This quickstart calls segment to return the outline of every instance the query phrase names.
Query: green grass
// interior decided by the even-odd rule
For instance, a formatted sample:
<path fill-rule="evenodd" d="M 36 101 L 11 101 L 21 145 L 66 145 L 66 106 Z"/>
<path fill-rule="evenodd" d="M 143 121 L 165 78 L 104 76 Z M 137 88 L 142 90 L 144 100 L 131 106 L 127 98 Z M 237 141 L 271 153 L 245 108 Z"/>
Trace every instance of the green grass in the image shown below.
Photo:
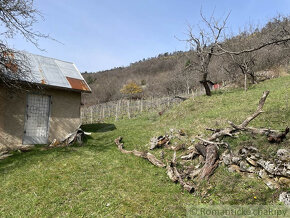
<path fill-rule="evenodd" d="M 276 204 L 278 195 L 282 190 L 270 190 L 260 179 L 242 176 L 236 173 L 230 173 L 221 165 L 210 180 L 201 183 L 196 193 L 190 194 L 182 190 L 180 186 L 171 182 L 168 178 L 164 169 L 157 168 L 146 161 L 137 157 L 120 153 L 113 142 L 116 137 L 123 135 L 126 149 L 148 150 L 146 145 L 151 137 L 166 133 L 170 128 L 183 129 L 192 137 L 198 134 L 207 135 L 206 127 L 226 127 L 228 120 L 238 123 L 255 110 L 258 102 L 264 90 L 270 90 L 270 94 L 264 107 L 265 113 L 261 115 L 249 125 L 257 127 L 271 127 L 277 129 L 281 129 L 290 124 L 290 75 L 259 84 L 252 87 L 246 93 L 241 90 L 216 91 L 212 97 L 203 96 L 188 100 L 166 112 L 160 118 L 158 113 L 145 114 L 140 117 L 132 119 L 84 126 L 84 130 L 93 132 L 84 146 L 44 150 L 37 148 L 30 152 L 18 153 L 0 162 L 0 217 L 39 217 L 118 216 L 173 217 L 186 215 L 186 206 L 196 204 Z M 273 155 L 278 148 L 289 146 L 289 138 L 280 145 L 269 145 L 264 137 L 255 138 L 244 134 L 238 139 L 227 139 L 232 148 L 236 149 L 243 145 L 251 144 L 260 148 L 268 156 Z M 157 157 L 161 150 L 157 150 L 153 152 Z"/>

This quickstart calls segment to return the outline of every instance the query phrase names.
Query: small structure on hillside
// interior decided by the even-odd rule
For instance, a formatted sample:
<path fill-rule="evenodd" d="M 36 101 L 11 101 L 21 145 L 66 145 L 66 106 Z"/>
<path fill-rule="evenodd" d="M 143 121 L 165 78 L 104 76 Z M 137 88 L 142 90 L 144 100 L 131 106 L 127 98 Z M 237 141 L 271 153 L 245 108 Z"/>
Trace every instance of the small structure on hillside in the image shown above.
<path fill-rule="evenodd" d="M 13 149 L 20 145 L 42 144 L 46 144 L 55 139 L 61 140 L 68 134 L 76 130 L 81 124 L 80 114 L 81 100 L 81 93 L 86 92 L 90 94 L 91 90 L 79 71 L 73 63 L 32 54 L 26 54 L 31 66 L 31 77 L 28 82 L 32 86 L 26 91 L 17 91 L 0 84 L 0 150 Z"/>

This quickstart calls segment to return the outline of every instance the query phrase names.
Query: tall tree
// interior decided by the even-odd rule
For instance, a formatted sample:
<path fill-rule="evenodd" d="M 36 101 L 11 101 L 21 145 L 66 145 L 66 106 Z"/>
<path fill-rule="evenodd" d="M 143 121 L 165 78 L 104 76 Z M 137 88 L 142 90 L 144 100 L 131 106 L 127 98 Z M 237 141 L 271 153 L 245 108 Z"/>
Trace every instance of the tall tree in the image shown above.
<path fill-rule="evenodd" d="M 209 73 L 210 75 L 209 67 L 212 62 L 214 56 L 228 55 L 235 66 L 239 68 L 244 75 L 245 81 L 245 90 L 247 89 L 246 84 L 246 79 L 249 75 L 253 84 L 256 81 L 254 69 L 256 58 L 255 52 L 268 47 L 280 44 L 287 44 L 290 40 L 290 32 L 289 19 L 284 17 L 280 18 L 276 18 L 273 22 L 269 22 L 266 30 L 270 29 L 273 31 L 260 33 L 258 30 L 251 33 L 247 32 L 243 35 L 242 33 L 236 37 L 228 38 L 225 32 L 226 25 L 229 14 L 223 19 L 217 19 L 212 15 L 208 20 L 201 11 L 200 13 L 202 20 L 203 27 L 199 26 L 196 30 L 189 26 L 188 31 L 188 39 L 184 40 L 190 45 L 191 50 L 195 53 L 197 58 L 191 58 L 191 64 L 186 67 L 200 72 L 201 78 L 200 82 L 205 88 L 206 95 L 211 96 L 211 91 L 209 85 L 212 82 L 208 79 Z M 253 34 L 258 34 L 264 38 L 253 37 Z M 272 28 L 268 27 L 272 24 Z"/>
<path fill-rule="evenodd" d="M 46 38 L 49 36 L 36 31 L 33 29 L 33 25 L 42 17 L 40 13 L 34 6 L 34 0 L 4 0 L 0 2 L 0 23 L 2 32 L 0 32 L 0 82 L 5 85 L 11 87 L 20 88 L 23 81 L 27 81 L 31 78 L 29 62 L 24 54 L 14 49 L 10 48 L 6 41 L 8 39 L 14 38 L 18 34 L 22 35 L 27 41 L 31 43 L 38 48 L 39 48 L 38 42 L 39 38 Z"/>
<path fill-rule="evenodd" d="M 259 58 L 261 58 L 258 54 L 271 52 L 271 48 L 277 46 L 281 46 L 289 50 L 290 34 L 290 25 L 289 18 L 285 17 L 277 17 L 271 21 L 260 31 L 257 27 L 255 31 L 246 30 L 238 35 L 230 38 L 221 43 L 217 43 L 218 51 L 215 55 L 221 55 L 225 54 L 229 57 L 228 64 L 240 69 L 240 70 L 244 76 L 244 88 L 247 92 L 247 76 L 249 76 L 252 84 L 257 83 L 258 81 L 255 74 L 255 68 Z M 249 29 L 253 29 L 251 25 Z"/>
<path fill-rule="evenodd" d="M 213 15 L 208 19 L 204 16 L 202 12 L 199 12 L 203 22 L 203 27 L 199 26 L 195 33 L 190 25 L 188 28 L 188 39 L 184 40 L 190 45 L 191 50 L 192 50 L 196 53 L 197 59 L 192 59 L 190 64 L 187 67 L 200 72 L 201 74 L 201 78 L 200 82 L 205 88 L 206 95 L 211 96 L 211 91 L 209 85 L 210 81 L 208 79 L 209 74 L 210 74 L 209 70 L 209 66 L 216 51 L 217 45 L 224 38 L 225 32 L 224 34 L 225 27 L 229 14 L 221 21 L 215 19 Z"/>
<path fill-rule="evenodd" d="M 252 84 L 257 83 L 256 77 L 255 74 L 255 67 L 254 69 L 257 59 L 257 51 L 253 51 L 249 53 L 242 53 L 239 55 L 228 54 L 229 59 L 225 59 L 227 60 L 227 65 L 229 65 L 231 69 L 238 70 L 241 72 L 244 78 L 244 88 L 246 92 L 247 90 L 247 80 L 248 76 L 250 77 L 251 81 Z M 228 49 L 233 50 L 238 47 L 241 51 L 242 50 L 250 46 L 254 46 L 255 40 L 252 36 L 256 34 L 254 33 L 250 33 L 244 32 L 235 37 L 233 37 L 229 40 L 223 43 L 225 48 L 225 44 L 226 45 Z M 223 64 L 226 71 L 230 72 L 230 70 L 226 68 L 225 64 Z"/>

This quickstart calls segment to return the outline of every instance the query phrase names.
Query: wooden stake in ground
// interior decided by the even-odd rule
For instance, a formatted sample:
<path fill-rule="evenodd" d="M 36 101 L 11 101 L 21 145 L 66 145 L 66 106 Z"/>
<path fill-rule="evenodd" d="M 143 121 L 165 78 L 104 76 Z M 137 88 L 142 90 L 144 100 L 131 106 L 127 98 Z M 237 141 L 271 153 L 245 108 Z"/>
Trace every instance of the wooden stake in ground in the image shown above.
<path fill-rule="evenodd" d="M 115 117 L 115 121 L 119 120 L 118 119 L 118 103 L 117 101 L 116 106 Z"/>
<path fill-rule="evenodd" d="M 90 111 L 90 122 L 92 125 L 93 121 L 93 108 L 91 106 Z"/>
<path fill-rule="evenodd" d="M 128 100 L 127 103 L 127 108 L 128 118 L 130 119 L 131 118 L 130 111 L 130 100 Z"/>

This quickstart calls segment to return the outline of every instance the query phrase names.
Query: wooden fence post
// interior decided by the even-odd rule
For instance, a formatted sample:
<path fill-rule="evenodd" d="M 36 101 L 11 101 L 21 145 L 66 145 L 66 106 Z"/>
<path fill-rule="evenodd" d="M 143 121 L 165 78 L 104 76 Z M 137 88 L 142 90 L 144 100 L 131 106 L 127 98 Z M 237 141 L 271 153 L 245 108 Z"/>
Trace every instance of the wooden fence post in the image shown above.
<path fill-rule="evenodd" d="M 192 98 L 194 98 L 194 92 L 192 88 L 191 90 L 192 94 Z"/>
<path fill-rule="evenodd" d="M 111 113 L 111 109 L 110 104 L 109 106 L 107 106 L 108 112 L 108 116 L 110 119 Z"/>
<path fill-rule="evenodd" d="M 93 121 L 93 109 L 91 105 L 90 110 L 90 122 L 92 125 Z"/>
<path fill-rule="evenodd" d="M 127 103 L 127 108 L 128 118 L 130 119 L 131 118 L 130 111 L 130 100 L 128 100 Z"/>
<path fill-rule="evenodd" d="M 140 105 L 141 103 L 140 110 L 142 114 L 143 111 L 143 102 L 141 98 L 140 102 L 141 100 Z"/>
<path fill-rule="evenodd" d="M 116 108 L 115 119 L 116 122 L 118 119 L 118 106 L 119 102 L 117 100 L 116 104 Z"/>
<path fill-rule="evenodd" d="M 83 124 L 84 120 L 84 113 L 82 108 L 80 109 L 81 119 L 81 124 Z"/>
<path fill-rule="evenodd" d="M 122 118 L 122 98 L 119 102 L 119 106 L 118 107 L 120 118 Z"/>
<path fill-rule="evenodd" d="M 102 118 L 104 121 L 105 117 L 105 109 L 106 105 L 103 105 L 103 111 Z"/>
<path fill-rule="evenodd" d="M 93 106 L 81 108 L 80 114 L 82 123 L 86 123 L 91 124 L 95 122 L 99 122 L 104 121 L 105 118 L 111 118 L 116 121 L 128 117 L 126 118 L 130 119 L 144 112 L 157 111 L 155 110 L 162 111 L 175 105 L 179 103 L 181 99 L 177 99 L 171 96 L 165 96 L 167 97 L 158 98 L 150 97 L 146 99 L 133 100 L 129 99 L 121 99 L 117 101 L 113 102 L 105 103 L 101 103 Z M 201 88 L 197 88 L 195 89 L 191 89 L 192 95 L 194 97 L 204 94 L 204 90 Z"/>
<path fill-rule="evenodd" d="M 102 116 L 102 106 L 100 104 L 99 109 L 99 119 L 101 122 Z"/>

